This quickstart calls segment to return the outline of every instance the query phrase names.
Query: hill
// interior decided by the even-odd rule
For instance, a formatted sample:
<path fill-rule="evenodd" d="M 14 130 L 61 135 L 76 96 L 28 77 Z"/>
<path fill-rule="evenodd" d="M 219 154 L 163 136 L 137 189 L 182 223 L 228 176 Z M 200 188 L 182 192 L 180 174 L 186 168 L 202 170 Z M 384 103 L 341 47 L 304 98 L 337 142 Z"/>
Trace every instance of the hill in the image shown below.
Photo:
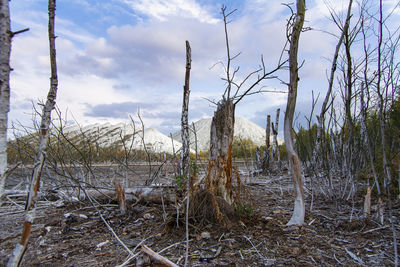
<path fill-rule="evenodd" d="M 249 139 L 253 141 L 257 146 L 261 146 L 265 145 L 265 141 L 266 137 L 265 129 L 255 124 L 244 118 L 240 117 L 235 117 L 234 133 L 234 137 L 241 139 Z M 212 118 L 204 118 L 194 123 L 194 129 L 196 130 L 197 138 L 197 145 L 199 151 L 205 151 L 209 149 L 210 143 L 210 130 L 211 126 Z M 190 132 L 189 136 L 191 147 L 191 149 L 195 149 L 195 137 L 192 124 L 190 126 Z M 180 130 L 172 135 L 173 139 L 181 143 L 181 135 Z M 278 143 L 280 144 L 284 142 L 278 138 Z M 270 141 L 272 145 L 272 136 L 270 136 Z"/>
<path fill-rule="evenodd" d="M 148 128 L 144 130 L 144 135 L 141 128 L 138 127 L 134 128 L 132 124 L 126 124 L 122 123 L 116 124 L 105 123 L 103 124 L 94 124 L 82 127 L 75 125 L 64 128 L 64 132 L 68 138 L 78 138 L 83 135 L 93 141 L 97 145 L 101 147 L 121 146 L 123 141 L 128 146 L 132 146 L 133 149 L 144 150 L 143 144 L 146 144 L 146 149 L 150 152 L 157 153 L 164 152 L 172 154 L 180 149 L 182 145 L 178 142 L 163 134 L 157 130 L 152 128 Z"/>

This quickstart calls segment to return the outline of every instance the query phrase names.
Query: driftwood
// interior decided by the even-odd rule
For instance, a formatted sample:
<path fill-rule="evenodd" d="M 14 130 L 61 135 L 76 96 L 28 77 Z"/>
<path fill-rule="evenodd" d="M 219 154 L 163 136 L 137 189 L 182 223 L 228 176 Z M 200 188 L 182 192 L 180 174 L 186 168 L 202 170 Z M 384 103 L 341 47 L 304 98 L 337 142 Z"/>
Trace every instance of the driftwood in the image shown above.
<path fill-rule="evenodd" d="M 155 252 L 145 245 L 143 243 L 141 250 L 155 260 L 162 263 L 167 266 L 174 267 L 178 267 L 178 265 L 177 265 L 168 259 L 162 256 Z"/>
<path fill-rule="evenodd" d="M 142 201 L 156 203 L 162 203 L 162 197 L 164 202 L 165 203 L 175 203 L 175 195 L 173 191 L 173 187 L 169 186 L 143 186 L 145 187 L 125 188 L 125 194 L 126 200 Z M 112 199 L 116 198 L 116 194 L 115 190 L 111 189 L 106 189 L 86 189 L 84 193 L 83 190 L 52 191 L 59 199 L 63 199 L 64 201 L 73 202 L 81 201 L 86 199 L 85 192 L 92 197 L 99 198 L 108 198 Z M 28 191 L 22 190 L 4 190 L 4 196 L 15 197 L 25 197 L 28 195 Z M 38 192 L 38 197 L 45 197 L 47 193 L 43 192 Z"/>

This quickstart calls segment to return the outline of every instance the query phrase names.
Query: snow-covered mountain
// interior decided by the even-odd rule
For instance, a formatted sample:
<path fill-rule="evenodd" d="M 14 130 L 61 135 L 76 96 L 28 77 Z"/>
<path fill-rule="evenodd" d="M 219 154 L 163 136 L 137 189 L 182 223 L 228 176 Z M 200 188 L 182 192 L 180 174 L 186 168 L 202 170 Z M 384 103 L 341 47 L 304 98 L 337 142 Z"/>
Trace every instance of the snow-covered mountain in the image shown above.
<path fill-rule="evenodd" d="M 253 141 L 257 146 L 261 146 L 265 145 L 266 135 L 265 129 L 251 122 L 244 118 L 240 117 L 235 117 L 234 132 L 234 137 L 242 139 L 249 139 Z M 210 130 L 211 126 L 212 118 L 206 118 L 198 121 L 194 123 L 194 128 L 196 132 L 197 138 L 197 146 L 199 151 L 205 151 L 209 149 L 210 143 Z M 191 149 L 195 149 L 195 137 L 193 129 L 193 123 L 190 126 L 189 140 L 190 138 Z M 181 141 L 181 132 L 177 132 L 172 135 L 172 137 L 179 142 Z M 270 136 L 270 141 L 272 145 L 273 138 L 274 137 Z M 284 142 L 278 138 L 278 143 L 280 144 Z"/>
<path fill-rule="evenodd" d="M 175 140 L 171 140 L 171 138 L 152 128 L 148 128 L 144 130 L 144 135 L 141 128 L 137 127 L 136 128 L 131 124 L 120 123 L 115 125 L 108 123 L 101 124 L 97 123 L 97 124 L 88 125 L 83 127 L 76 125 L 69 126 L 63 129 L 64 133 L 70 138 L 79 138 L 79 136 L 83 136 L 101 147 L 107 147 L 115 145 L 121 146 L 123 141 L 129 148 L 132 144 L 132 149 L 144 150 L 144 144 L 146 145 L 146 149 L 150 152 L 156 152 L 154 153 L 164 152 L 172 154 L 180 149 L 182 145 L 181 143 Z"/>
<path fill-rule="evenodd" d="M 152 128 L 148 128 L 144 130 L 144 134 L 140 127 L 135 127 L 131 124 L 126 124 L 122 123 L 116 124 L 104 123 L 102 124 L 98 123 L 85 126 L 74 125 L 63 128 L 64 134 L 69 138 L 78 139 L 84 137 L 100 147 L 107 147 L 116 145 L 121 146 L 123 141 L 129 148 L 132 144 L 132 149 L 144 150 L 144 143 L 148 151 L 157 153 L 164 152 L 171 154 L 180 150 L 181 146 L 181 135 L 180 130 L 172 135 L 173 141 L 171 138 Z M 265 144 L 265 130 L 261 127 L 241 117 L 235 117 L 234 137 L 245 139 L 251 139 L 257 146 L 261 146 Z M 205 118 L 194 123 L 194 127 L 197 134 L 197 143 L 198 151 L 206 151 L 209 149 L 211 118 Z M 192 152 L 194 152 L 195 146 L 195 137 L 192 130 L 193 125 L 192 123 L 189 137 L 191 145 Z M 282 140 L 278 139 L 278 143 L 282 143 Z M 272 145 L 272 135 L 270 138 Z"/>

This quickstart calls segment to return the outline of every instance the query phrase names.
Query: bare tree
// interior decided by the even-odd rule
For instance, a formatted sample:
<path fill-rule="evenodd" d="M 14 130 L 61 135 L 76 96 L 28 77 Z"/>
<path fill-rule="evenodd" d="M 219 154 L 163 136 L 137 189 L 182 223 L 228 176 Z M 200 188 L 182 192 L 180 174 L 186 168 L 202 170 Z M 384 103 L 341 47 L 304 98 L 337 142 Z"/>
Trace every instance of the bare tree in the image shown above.
<path fill-rule="evenodd" d="M 210 134 L 210 146 L 208 170 L 205 181 L 207 190 L 211 193 L 214 206 L 219 219 L 221 220 L 221 214 L 216 200 L 216 196 L 222 197 L 227 203 L 232 204 L 234 200 L 232 186 L 232 148 L 234 132 L 234 115 L 236 105 L 247 95 L 255 93 L 251 91 L 256 88 L 263 80 L 277 78 L 272 75 L 286 63 L 280 61 L 275 69 L 267 71 L 262 57 L 261 60 L 262 65 L 256 70 L 250 73 L 239 82 L 235 78 L 239 71 L 239 67 L 232 69 L 231 65 L 233 60 L 241 54 L 231 55 L 227 27 L 228 23 L 228 17 L 237 10 L 234 10 L 227 13 L 226 7 L 223 5 L 222 10 L 224 25 L 226 49 L 227 53 L 227 63 L 225 67 L 225 72 L 226 76 L 223 79 L 227 84 L 221 100 L 217 103 L 217 107 L 212 120 Z M 246 86 L 246 90 L 242 88 Z"/>
<path fill-rule="evenodd" d="M 185 83 L 184 87 L 182 108 L 181 123 L 181 128 L 182 148 L 180 158 L 180 165 L 181 163 L 180 173 L 181 177 L 187 179 L 187 187 L 186 210 L 186 225 L 185 223 L 186 231 L 186 244 L 185 263 L 186 267 L 188 263 L 189 243 L 189 217 L 190 191 L 191 186 L 192 187 L 193 183 L 190 176 L 189 169 L 189 153 L 190 149 L 189 136 L 188 113 L 189 100 L 190 90 L 189 86 L 191 65 L 191 48 L 189 42 L 190 41 L 186 41 L 186 64 Z"/>
<path fill-rule="evenodd" d="M 379 28 L 378 35 L 378 62 L 377 77 L 376 88 L 378 97 L 379 115 L 379 123 L 380 129 L 382 150 L 384 174 L 384 178 L 386 187 L 386 192 L 388 197 L 389 211 L 389 216 L 393 234 L 394 260 L 394 265 L 399 266 L 397 243 L 397 236 L 393 220 L 392 202 L 391 198 L 392 182 L 392 175 L 386 149 L 387 148 L 386 139 L 386 105 L 385 96 L 387 96 L 390 85 L 393 85 L 393 77 L 392 66 L 394 54 L 394 47 L 389 47 L 389 60 L 384 59 L 383 50 L 384 52 L 383 43 L 383 29 L 384 25 L 383 10 L 383 4 L 381 0 L 379 2 L 379 17 L 378 24 Z M 387 72 L 387 78 L 384 77 L 385 70 L 383 68 L 383 63 L 389 64 Z M 382 81 L 386 84 L 382 87 L 381 81 Z M 398 37 L 396 42 L 396 43 L 400 42 Z"/>
<path fill-rule="evenodd" d="M 189 83 L 190 79 L 191 59 L 191 50 L 190 46 L 189 41 L 186 41 L 186 65 L 185 82 L 183 94 L 182 112 L 181 119 L 181 128 L 182 148 L 180 156 L 180 165 L 179 174 L 183 177 L 188 178 L 189 152 L 190 148 L 189 145 L 189 135 L 188 114 L 189 98 L 190 92 Z"/>
<path fill-rule="evenodd" d="M 366 26 L 366 13 L 364 9 L 362 11 L 361 31 L 363 36 L 364 67 L 363 70 L 363 77 L 364 81 L 361 84 L 360 93 L 361 93 L 360 97 L 361 103 L 361 133 L 365 140 L 365 144 L 367 147 L 367 154 L 373 175 L 378 195 L 381 195 L 381 191 L 377 174 L 375 167 L 374 160 L 374 156 L 370 134 L 368 133 L 367 122 L 367 118 L 368 98 L 366 102 L 364 96 L 364 90 L 369 94 L 370 86 L 371 81 L 369 81 L 368 74 L 371 51 L 369 51 L 369 46 L 367 45 Z"/>
<path fill-rule="evenodd" d="M 295 194 L 294 209 L 291 219 L 286 225 L 298 225 L 304 223 L 305 209 L 303 182 L 301 171 L 299 158 L 295 150 L 292 131 L 293 120 L 296 103 L 298 83 L 299 78 L 298 75 L 298 52 L 299 40 L 303 27 L 305 15 L 305 0 L 297 0 L 296 4 L 297 10 L 294 15 L 292 28 L 289 37 L 290 42 L 289 57 L 289 65 L 290 77 L 288 97 L 284 123 L 284 137 L 287 150 L 290 169 L 293 180 Z"/>
<path fill-rule="evenodd" d="M 333 184 L 329 166 L 329 160 L 324 157 L 323 148 L 324 144 L 326 147 L 327 143 L 325 139 L 325 115 L 329 107 L 329 103 L 331 99 L 331 97 L 334 81 L 335 74 L 337 67 L 337 62 L 339 55 L 341 45 L 342 46 L 345 35 L 348 30 L 350 24 L 351 12 L 352 4 L 353 0 L 349 0 L 348 8 L 346 17 L 344 25 L 340 25 L 340 21 L 335 15 L 333 11 L 330 12 L 333 20 L 336 24 L 341 30 L 341 34 L 337 43 L 332 61 L 329 79 L 328 82 L 328 89 L 321 107 L 321 110 L 319 116 L 317 116 L 318 125 L 316 141 L 313 152 L 312 156 L 311 165 L 314 172 L 310 175 L 317 175 L 320 171 L 320 167 L 323 161 L 327 166 L 326 170 L 327 172 L 329 188 L 329 193 L 332 198 L 333 194 Z M 322 156 L 322 160 L 317 163 L 317 156 Z"/>
<path fill-rule="evenodd" d="M 7 129 L 8 115 L 10 103 L 10 93 L 9 84 L 10 68 L 9 64 L 11 48 L 11 34 L 10 27 L 9 6 L 8 4 L 9 0 L 1 0 L 0 3 L 0 207 L 2 202 L 1 198 L 2 198 L 6 178 L 7 162 Z"/>
<path fill-rule="evenodd" d="M 47 96 L 47 100 L 42 111 L 42 118 L 40 128 L 40 142 L 34 165 L 34 169 L 32 174 L 28 196 L 25 207 L 25 218 L 24 227 L 21 240 L 16 246 L 8 262 L 7 266 L 10 267 L 19 265 L 26 250 L 26 248 L 30 235 L 31 227 L 35 218 L 35 213 L 38 189 L 39 191 L 41 173 L 44 165 L 49 135 L 49 127 L 51 120 L 51 111 L 54 110 L 58 84 L 56 59 L 55 36 L 54 31 L 55 11 L 56 5 L 55 0 L 49 0 L 48 6 L 49 16 L 49 22 L 48 29 L 50 53 L 51 76 L 50 81 L 50 89 Z"/>

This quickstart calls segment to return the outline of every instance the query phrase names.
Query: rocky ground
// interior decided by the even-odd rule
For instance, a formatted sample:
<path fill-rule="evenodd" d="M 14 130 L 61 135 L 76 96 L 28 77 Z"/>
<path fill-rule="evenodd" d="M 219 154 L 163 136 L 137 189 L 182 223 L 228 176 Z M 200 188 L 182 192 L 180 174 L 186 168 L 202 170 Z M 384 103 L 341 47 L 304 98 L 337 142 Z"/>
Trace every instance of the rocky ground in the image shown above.
<path fill-rule="evenodd" d="M 293 197 L 292 197 L 289 177 L 278 177 L 259 178 L 246 187 L 249 206 L 238 211 L 241 220 L 227 228 L 210 224 L 198 225 L 190 223 L 189 266 L 335 266 L 339 265 L 352 266 L 360 265 L 375 266 L 390 266 L 394 264 L 393 235 L 386 210 L 383 225 L 375 215 L 376 198 L 372 197 L 372 214 L 370 218 L 363 217 L 363 204 L 364 196 L 360 194 L 352 202 L 328 202 L 315 198 L 310 212 L 310 196 L 306 195 L 307 203 L 306 224 L 299 227 L 286 227 L 285 223 L 290 219 Z M 38 204 L 37 218 L 33 227 L 28 249 L 23 260 L 23 266 L 114 266 L 124 264 L 128 266 L 163 266 L 149 258 L 140 250 L 143 244 L 179 265 L 183 266 L 185 258 L 185 226 L 181 217 L 179 221 L 179 227 L 176 226 L 176 210 L 174 206 L 149 203 L 142 203 L 134 206 L 130 205 L 128 214 L 121 215 L 115 202 L 102 202 L 100 208 L 102 215 L 122 241 L 131 251 L 133 258 L 116 239 L 100 217 L 97 211 L 88 203 L 70 204 L 42 199 Z M 19 240 L 23 221 L 23 200 L 13 199 L 14 203 L 8 200 L 0 209 L 0 266 L 4 266 L 15 245 Z M 399 238 L 400 223 L 399 218 L 400 204 L 397 200 L 394 204 L 395 227 Z"/>

